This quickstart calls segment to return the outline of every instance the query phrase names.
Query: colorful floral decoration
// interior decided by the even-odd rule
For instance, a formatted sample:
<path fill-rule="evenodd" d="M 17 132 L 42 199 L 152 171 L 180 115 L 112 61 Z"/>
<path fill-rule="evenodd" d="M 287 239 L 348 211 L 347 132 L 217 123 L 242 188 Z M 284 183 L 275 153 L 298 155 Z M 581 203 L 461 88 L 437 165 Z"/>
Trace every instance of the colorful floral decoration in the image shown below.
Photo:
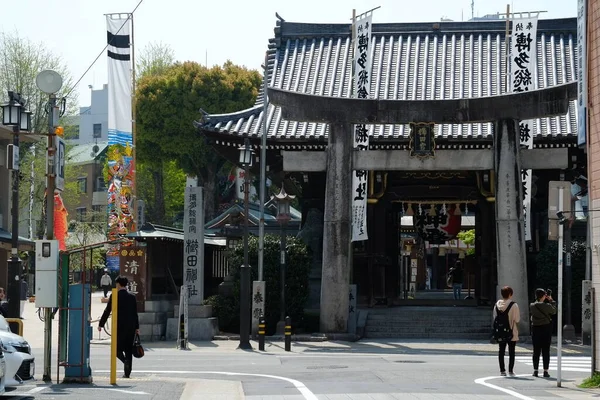
<path fill-rule="evenodd" d="M 135 166 L 132 154 L 132 148 L 129 144 L 126 146 L 115 144 L 110 146 L 107 152 L 107 163 L 108 199 L 107 203 L 108 221 L 107 240 L 115 240 L 127 234 L 135 229 L 132 201 L 133 199 Z M 115 246 L 107 251 L 107 255 L 118 255 L 119 246 Z"/>

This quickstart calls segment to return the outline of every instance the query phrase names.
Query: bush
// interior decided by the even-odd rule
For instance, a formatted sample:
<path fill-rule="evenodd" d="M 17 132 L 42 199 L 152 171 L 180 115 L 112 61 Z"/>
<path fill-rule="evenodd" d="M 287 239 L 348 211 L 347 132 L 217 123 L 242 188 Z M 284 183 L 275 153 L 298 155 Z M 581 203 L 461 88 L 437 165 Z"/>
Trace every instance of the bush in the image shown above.
<path fill-rule="evenodd" d="M 572 272 L 571 293 L 571 321 L 577 332 L 580 332 L 581 326 L 581 315 L 582 309 L 581 304 L 582 282 L 585 278 L 586 252 L 585 242 L 573 240 L 571 248 L 571 268 Z M 557 261 L 558 253 L 558 243 L 555 241 L 548 241 L 546 245 L 536 257 L 537 271 L 534 288 L 552 289 L 553 298 L 557 301 L 558 293 L 558 270 Z M 566 324 L 567 282 L 563 279 L 563 323 Z M 534 294 L 530 292 L 529 297 L 532 302 Z"/>
<path fill-rule="evenodd" d="M 309 296 L 309 276 L 311 261 L 308 247 L 299 239 L 287 236 L 287 240 L 285 297 L 286 309 L 286 315 L 291 317 L 293 329 L 297 328 L 303 319 L 303 310 Z M 264 241 L 263 278 L 266 283 L 265 316 L 267 328 L 267 334 L 274 334 L 280 314 L 280 237 L 273 235 L 265 235 Z M 240 267 L 243 263 L 244 252 L 243 245 L 237 245 L 229 259 L 230 275 L 234 276 L 233 297 L 213 296 L 210 300 L 214 311 L 219 320 L 220 329 L 239 333 L 239 311 Z M 249 263 L 251 267 L 251 281 L 258 280 L 258 237 L 251 236 L 248 241 L 249 257 Z"/>
<path fill-rule="evenodd" d="M 204 300 L 203 304 L 212 306 L 214 316 L 218 318 L 219 327 L 221 331 L 230 332 L 235 332 L 239 331 L 239 302 L 235 302 L 233 298 L 220 295 L 214 295 Z"/>

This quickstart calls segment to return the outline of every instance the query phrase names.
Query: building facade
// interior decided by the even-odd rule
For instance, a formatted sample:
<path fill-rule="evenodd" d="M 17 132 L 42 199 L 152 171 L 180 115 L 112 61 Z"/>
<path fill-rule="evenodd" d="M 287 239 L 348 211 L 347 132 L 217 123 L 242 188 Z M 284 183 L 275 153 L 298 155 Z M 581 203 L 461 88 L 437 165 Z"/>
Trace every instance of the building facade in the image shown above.
<path fill-rule="evenodd" d="M 587 140 L 589 164 L 590 198 L 591 202 L 589 216 L 592 238 L 590 243 L 591 249 L 592 279 L 596 294 L 594 307 L 595 311 L 594 319 L 595 323 L 593 336 L 596 342 L 595 349 L 595 371 L 600 370 L 600 239 L 600 190 L 600 0 L 589 0 L 587 8 L 588 12 L 587 19 L 587 66 L 588 70 L 588 127 Z"/>
<path fill-rule="evenodd" d="M 496 243 L 507 239 L 496 234 L 496 193 L 500 180 L 492 163 L 476 156 L 480 153 L 490 154 L 496 146 L 497 126 L 492 122 L 459 123 L 435 123 L 434 162 L 417 167 L 411 164 L 411 129 L 407 121 L 376 123 L 370 133 L 369 152 L 360 152 L 369 173 L 367 220 L 369 240 L 353 243 L 349 258 L 351 282 L 357 283 L 359 305 L 403 305 L 424 295 L 406 296 L 402 286 L 408 281 L 422 285 L 428 267 L 432 268 L 432 285 L 443 291 L 446 285 L 445 274 L 457 257 L 439 249 L 440 239 L 414 234 L 425 215 L 436 221 L 442 215 L 475 216 L 475 260 L 472 275 L 475 305 L 492 305 L 497 297 L 497 286 L 511 283 L 505 279 L 510 263 L 502 262 Z M 506 21 L 475 21 L 402 24 L 373 24 L 370 92 L 373 98 L 413 102 L 480 98 L 502 95 L 505 79 Z M 332 125 L 323 119 L 289 119 L 278 104 L 270 104 L 265 115 L 260 95 L 255 107 L 230 114 L 204 115 L 198 123 L 200 133 L 234 163 L 237 159 L 237 149 L 247 136 L 255 149 L 259 150 L 263 119 L 267 121 L 268 137 L 267 162 L 276 185 L 283 179 L 287 193 L 294 193 L 293 187 L 302 186 L 302 229 L 314 232 L 311 236 L 313 253 L 328 256 L 323 247 L 330 237 L 323 233 L 323 223 L 327 224 L 326 207 Z M 348 25 L 297 23 L 278 21 L 274 38 L 269 42 L 268 87 L 284 92 L 338 98 L 351 98 L 352 64 L 350 29 Z M 585 163 L 584 151 L 576 147 L 577 124 L 574 97 L 563 114 L 536 118 L 531 133 L 534 143 L 532 151 L 557 155 L 544 157 L 532 168 L 534 177 L 530 227 L 532 240 L 526 243 L 528 264 L 546 243 L 548 181 L 565 179 L 574 163 Z M 576 18 L 538 21 L 536 86 L 541 89 L 564 85 L 575 80 L 576 46 Z M 324 258 L 315 262 L 311 276 L 312 298 L 323 307 L 324 280 L 322 272 L 327 263 Z M 531 289 L 525 284 L 519 291 L 519 302 L 527 304 Z M 535 282 L 535 268 L 528 268 L 528 280 Z M 407 230 L 412 230 L 416 242 L 407 242 Z M 309 110 L 305 105 L 298 102 L 295 109 Z M 410 227 L 401 222 L 409 216 Z M 474 162 L 465 167 L 468 158 Z M 441 240 L 444 249 L 448 241 Z"/>
<path fill-rule="evenodd" d="M 76 196 L 73 200 L 65 202 L 69 215 L 68 220 L 74 220 L 79 222 L 88 221 L 90 217 L 99 217 L 106 214 L 107 196 L 107 189 L 103 175 L 103 170 L 106 160 L 106 153 L 108 146 L 108 141 L 98 141 L 100 142 L 77 145 L 70 148 L 67 157 L 67 167 L 74 170 L 73 179 L 76 179 Z"/>
<path fill-rule="evenodd" d="M 69 143 L 77 145 L 102 142 L 108 140 L 108 85 L 104 84 L 101 89 L 96 90 L 91 86 L 91 101 L 90 106 L 80 107 L 78 130 L 76 127 L 69 133 L 68 138 Z"/>

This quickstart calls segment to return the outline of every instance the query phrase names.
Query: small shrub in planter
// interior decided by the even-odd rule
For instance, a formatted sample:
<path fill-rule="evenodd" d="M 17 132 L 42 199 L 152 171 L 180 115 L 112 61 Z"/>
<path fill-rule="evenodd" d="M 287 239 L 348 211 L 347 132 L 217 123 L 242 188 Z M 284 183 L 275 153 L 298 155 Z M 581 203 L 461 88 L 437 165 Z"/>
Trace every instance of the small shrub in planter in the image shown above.
<path fill-rule="evenodd" d="M 303 319 L 303 310 L 309 295 L 308 281 L 311 262 L 311 256 L 308 248 L 302 240 L 288 236 L 287 241 L 285 302 L 286 306 L 286 315 L 291 317 L 294 330 Z M 265 315 L 268 335 L 272 335 L 275 331 L 280 314 L 280 239 L 278 235 L 265 235 L 264 243 L 263 278 L 266 283 Z M 218 318 L 220 331 L 239 332 L 239 304 L 240 282 L 240 267 L 243 263 L 244 252 L 243 245 L 238 245 L 229 258 L 230 274 L 234 277 L 233 296 L 229 298 L 219 295 L 208 298 L 203 303 L 213 305 L 214 314 Z M 249 257 L 249 262 L 251 266 L 251 281 L 258 280 L 258 237 L 251 236 L 248 241 Z"/>

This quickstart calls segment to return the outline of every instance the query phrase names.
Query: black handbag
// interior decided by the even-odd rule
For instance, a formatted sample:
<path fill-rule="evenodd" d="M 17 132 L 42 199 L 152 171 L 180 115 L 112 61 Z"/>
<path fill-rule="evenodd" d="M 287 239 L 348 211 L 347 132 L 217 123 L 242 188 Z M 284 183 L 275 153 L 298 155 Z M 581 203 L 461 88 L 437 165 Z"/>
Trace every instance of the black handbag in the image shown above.
<path fill-rule="evenodd" d="M 137 358 L 141 358 L 144 356 L 145 352 L 140 340 L 139 334 L 136 333 L 134 337 L 132 352 L 133 357 Z"/>

